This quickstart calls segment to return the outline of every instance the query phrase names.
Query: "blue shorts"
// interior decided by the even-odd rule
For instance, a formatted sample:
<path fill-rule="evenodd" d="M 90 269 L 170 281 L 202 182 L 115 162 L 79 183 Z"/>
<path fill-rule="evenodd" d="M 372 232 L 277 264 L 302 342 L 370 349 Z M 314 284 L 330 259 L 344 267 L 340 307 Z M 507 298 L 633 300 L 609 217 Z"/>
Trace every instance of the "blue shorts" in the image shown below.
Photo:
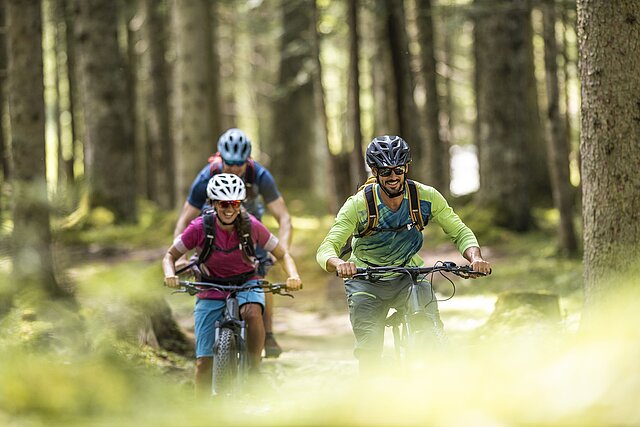
<path fill-rule="evenodd" d="M 196 304 L 194 310 L 195 333 L 196 343 L 196 357 L 213 357 L 213 347 L 215 335 L 215 325 L 216 321 L 220 320 L 226 304 L 225 300 L 196 299 Z M 240 292 L 237 297 L 240 306 L 249 303 L 256 303 L 261 305 L 264 311 L 265 301 L 265 297 L 263 293 L 256 289 Z"/>

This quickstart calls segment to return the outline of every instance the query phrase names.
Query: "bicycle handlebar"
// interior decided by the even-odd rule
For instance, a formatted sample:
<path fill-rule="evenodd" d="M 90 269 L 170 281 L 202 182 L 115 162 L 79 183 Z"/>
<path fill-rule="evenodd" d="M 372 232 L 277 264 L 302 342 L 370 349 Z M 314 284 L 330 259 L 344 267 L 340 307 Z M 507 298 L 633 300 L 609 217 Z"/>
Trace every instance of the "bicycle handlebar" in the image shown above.
<path fill-rule="evenodd" d="M 264 280 L 260 280 L 256 283 L 252 283 L 240 285 L 224 285 L 208 282 L 188 281 L 182 280 L 178 282 L 181 286 L 181 289 L 176 290 L 172 293 L 188 293 L 192 295 L 208 290 L 203 288 L 208 288 L 223 291 L 237 292 L 260 288 L 262 293 L 272 293 L 293 298 L 295 297 L 287 292 L 286 283 L 270 283 Z"/>
<path fill-rule="evenodd" d="M 436 272 L 448 272 L 464 278 L 468 278 L 475 275 L 480 276 L 486 276 L 486 273 L 484 273 L 472 270 L 470 266 L 458 266 L 453 262 L 447 261 L 439 265 L 435 265 L 431 267 L 413 267 L 391 266 L 367 267 L 363 268 L 359 266 L 356 270 L 356 274 L 351 277 L 370 277 L 375 274 L 392 273 L 400 273 L 416 275 L 424 274 L 428 274 Z"/>

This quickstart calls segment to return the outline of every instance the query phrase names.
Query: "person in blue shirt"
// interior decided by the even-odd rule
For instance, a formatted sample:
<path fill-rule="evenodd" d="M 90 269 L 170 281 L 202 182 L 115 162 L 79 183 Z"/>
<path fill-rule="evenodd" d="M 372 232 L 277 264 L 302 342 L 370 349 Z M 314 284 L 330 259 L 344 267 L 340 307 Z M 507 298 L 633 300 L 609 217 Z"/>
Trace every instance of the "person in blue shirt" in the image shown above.
<path fill-rule="evenodd" d="M 217 146 L 218 152 L 209 158 L 209 162 L 199 173 L 193 182 L 187 199 L 184 204 L 174 230 L 174 237 L 178 236 L 183 232 L 193 219 L 197 218 L 207 206 L 207 196 L 206 189 L 209 181 L 215 174 L 226 173 L 235 174 L 243 179 L 247 190 L 246 199 L 243 204 L 250 213 L 260 220 L 266 210 L 273 215 L 279 225 L 278 239 L 287 252 L 291 246 L 292 232 L 291 218 L 284 200 L 278 189 L 274 179 L 270 172 L 263 166 L 251 158 L 251 142 L 244 132 L 236 128 L 231 128 L 220 136 Z M 266 305 L 263 318 L 266 333 L 265 344 L 265 357 L 278 357 L 282 351 L 273 334 L 272 326 L 273 306 L 273 294 L 266 294 Z M 264 277 L 272 263 L 271 259 L 266 251 L 262 247 L 257 247 L 257 254 L 260 261 L 259 274 Z M 179 268 L 187 264 L 187 260 L 183 257 L 175 266 Z"/>

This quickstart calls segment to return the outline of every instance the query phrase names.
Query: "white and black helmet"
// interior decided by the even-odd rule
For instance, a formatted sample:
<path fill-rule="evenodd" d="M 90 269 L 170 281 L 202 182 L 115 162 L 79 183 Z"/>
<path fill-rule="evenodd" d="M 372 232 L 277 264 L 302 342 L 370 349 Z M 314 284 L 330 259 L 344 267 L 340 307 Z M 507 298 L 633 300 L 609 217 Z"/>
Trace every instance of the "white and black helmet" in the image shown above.
<path fill-rule="evenodd" d="M 210 200 L 228 201 L 239 200 L 244 200 L 246 197 L 246 192 L 245 185 L 242 179 L 235 174 L 221 173 L 222 174 L 217 174 L 210 179 L 207 186 L 207 195 Z"/>

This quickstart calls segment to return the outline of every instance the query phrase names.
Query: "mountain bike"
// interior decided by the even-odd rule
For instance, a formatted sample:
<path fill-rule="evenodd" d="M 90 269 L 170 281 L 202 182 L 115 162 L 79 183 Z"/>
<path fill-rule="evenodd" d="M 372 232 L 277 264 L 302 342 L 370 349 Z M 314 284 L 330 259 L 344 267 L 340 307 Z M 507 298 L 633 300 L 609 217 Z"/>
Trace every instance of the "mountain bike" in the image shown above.
<path fill-rule="evenodd" d="M 248 375 L 247 323 L 240 318 L 240 309 L 237 297 L 239 292 L 255 289 L 260 289 L 261 292 L 270 293 L 293 298 L 291 294 L 287 292 L 286 283 L 270 283 L 264 279 L 241 285 L 225 285 L 206 282 L 190 281 L 180 281 L 181 288 L 172 293 L 187 293 L 193 296 L 203 291 L 213 289 L 229 292 L 221 319 L 216 322 L 213 350 L 212 395 L 237 395 L 241 393 L 245 385 Z"/>
<path fill-rule="evenodd" d="M 466 279 L 475 276 L 484 276 L 486 274 L 472 270 L 470 266 L 459 266 L 452 262 L 439 262 L 431 267 L 407 267 L 389 266 L 358 268 L 352 278 L 358 278 L 375 281 L 392 273 L 409 275 L 412 280 L 405 306 L 399 308 L 386 318 L 386 326 L 392 328 L 396 358 L 402 360 L 420 356 L 420 351 L 426 347 L 435 347 L 442 346 L 446 340 L 439 319 L 427 311 L 427 306 L 436 301 L 447 301 L 455 295 L 455 285 L 444 273 L 450 273 Z M 437 300 L 433 290 L 420 283 L 427 275 L 431 275 L 429 282 L 433 283 L 433 277 L 434 273 L 439 273 L 450 282 L 453 288 L 453 292 L 447 299 Z"/>

